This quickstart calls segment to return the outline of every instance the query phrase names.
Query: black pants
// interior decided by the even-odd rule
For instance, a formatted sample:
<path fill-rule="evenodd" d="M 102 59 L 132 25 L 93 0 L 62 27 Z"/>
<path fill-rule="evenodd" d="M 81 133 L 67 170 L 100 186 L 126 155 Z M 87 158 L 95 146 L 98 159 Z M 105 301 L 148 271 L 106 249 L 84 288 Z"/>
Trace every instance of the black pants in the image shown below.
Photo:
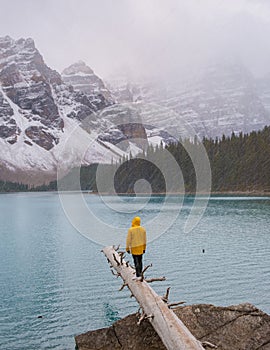
<path fill-rule="evenodd" d="M 135 267 L 136 271 L 136 277 L 141 277 L 142 275 L 142 256 L 144 255 L 132 255 L 133 257 Z"/>

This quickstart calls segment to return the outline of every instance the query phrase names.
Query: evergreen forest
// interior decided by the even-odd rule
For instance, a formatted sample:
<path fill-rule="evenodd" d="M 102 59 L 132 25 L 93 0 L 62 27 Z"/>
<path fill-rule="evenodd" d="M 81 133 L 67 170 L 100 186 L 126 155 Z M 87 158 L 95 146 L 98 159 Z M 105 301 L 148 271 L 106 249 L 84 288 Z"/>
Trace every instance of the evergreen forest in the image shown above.
<path fill-rule="evenodd" d="M 138 180 L 145 179 L 150 185 L 153 193 L 180 192 L 192 193 L 196 191 L 196 173 L 194 165 L 187 150 L 191 150 L 198 158 L 203 144 L 208 156 L 212 175 L 211 192 L 270 192 L 270 127 L 266 126 L 263 130 L 251 132 L 250 134 L 233 134 L 229 137 L 225 137 L 213 139 L 203 138 L 200 142 L 197 138 L 191 141 L 187 139 L 164 146 L 162 143 L 156 147 L 149 145 L 146 151 L 140 154 L 135 158 L 130 157 L 121 159 L 117 164 L 83 166 L 80 171 L 81 190 L 98 191 L 113 193 L 113 186 L 117 193 L 134 193 L 134 186 Z M 36 187 L 4 181 L 0 181 L 0 192 L 31 191 L 53 191 L 58 189 L 56 181 Z M 184 184 L 179 184 L 178 173 L 171 169 L 168 160 L 168 151 L 173 156 L 180 168 L 183 176 Z M 62 180 L 66 188 L 72 190 L 72 171 Z M 166 179 L 166 173 L 170 175 L 169 188 Z"/>

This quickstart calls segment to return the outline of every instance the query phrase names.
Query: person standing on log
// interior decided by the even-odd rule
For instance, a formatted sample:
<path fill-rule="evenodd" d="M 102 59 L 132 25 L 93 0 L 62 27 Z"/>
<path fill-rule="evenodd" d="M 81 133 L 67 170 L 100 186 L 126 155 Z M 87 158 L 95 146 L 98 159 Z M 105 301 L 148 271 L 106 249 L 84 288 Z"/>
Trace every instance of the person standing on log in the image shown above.
<path fill-rule="evenodd" d="M 146 232 L 145 228 L 141 226 L 141 221 L 140 217 L 135 217 L 132 221 L 132 226 L 129 228 L 126 240 L 126 249 L 127 253 L 132 254 L 136 271 L 136 275 L 137 276 L 132 279 L 138 280 L 142 280 L 143 276 L 142 275 L 142 270 L 143 266 L 142 261 L 143 254 L 145 253 L 146 249 Z"/>

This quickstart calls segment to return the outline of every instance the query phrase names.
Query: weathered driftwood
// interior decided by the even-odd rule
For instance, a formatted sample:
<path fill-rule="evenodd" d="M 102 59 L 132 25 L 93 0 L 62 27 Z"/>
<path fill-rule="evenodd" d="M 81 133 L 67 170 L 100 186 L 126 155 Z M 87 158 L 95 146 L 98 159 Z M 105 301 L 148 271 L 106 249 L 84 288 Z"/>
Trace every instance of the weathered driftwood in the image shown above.
<path fill-rule="evenodd" d="M 178 301 L 180 302 L 170 303 L 168 305 L 169 309 L 170 308 L 178 306 L 182 304 L 183 304 L 187 303 L 184 301 Z"/>
<path fill-rule="evenodd" d="M 158 281 L 165 281 L 166 280 L 165 276 L 158 278 L 144 279 L 144 281 L 147 281 L 145 282 L 150 283 Z"/>
<path fill-rule="evenodd" d="M 160 337 L 165 346 L 169 350 L 204 350 L 204 349 L 200 342 L 196 339 L 182 322 L 162 299 L 162 297 L 158 296 L 145 280 L 141 281 L 133 280 L 135 272 L 122 258 L 122 264 L 120 255 L 115 251 L 113 247 L 105 247 L 102 251 L 110 262 L 110 263 L 123 280 L 125 285 L 129 288 L 132 294 L 136 299 L 141 307 L 143 316 L 140 322 L 147 318 Z"/>
<path fill-rule="evenodd" d="M 162 296 L 162 300 L 166 303 L 168 303 L 169 299 L 169 295 L 170 289 L 172 287 L 168 287 L 166 291 L 165 295 Z"/>
<path fill-rule="evenodd" d="M 217 346 L 207 341 L 203 341 L 202 344 L 204 347 L 209 347 L 215 349 L 217 349 Z"/>

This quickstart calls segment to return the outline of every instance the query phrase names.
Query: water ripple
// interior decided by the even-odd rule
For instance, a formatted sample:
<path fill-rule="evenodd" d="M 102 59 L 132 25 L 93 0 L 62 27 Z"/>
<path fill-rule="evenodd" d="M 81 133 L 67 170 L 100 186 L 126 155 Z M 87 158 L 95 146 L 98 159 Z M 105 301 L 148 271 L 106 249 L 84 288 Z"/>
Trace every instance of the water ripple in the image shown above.
<path fill-rule="evenodd" d="M 4 350 L 39 349 L 74 349 L 74 335 L 93 329 L 107 326 L 124 315 L 137 311 L 137 302 L 129 297 L 130 293 L 126 290 L 118 292 L 122 282 L 111 275 L 105 258 L 100 252 L 100 247 L 81 236 L 68 224 L 56 195 L 48 194 L 0 195 L 0 255 L 1 259 L 0 278 L 0 342 Z M 145 257 L 145 264 L 153 263 L 153 267 L 147 273 L 149 277 L 166 275 L 167 281 L 156 283 L 153 287 L 160 294 L 164 294 L 167 287 L 171 286 L 171 301 L 185 300 L 190 304 L 199 302 L 220 305 L 230 305 L 249 301 L 270 314 L 270 244 L 269 239 L 270 215 L 270 198 L 252 198 L 220 197 L 211 199 L 208 207 L 199 225 L 189 234 L 183 234 L 183 228 L 192 203 L 192 198 L 185 201 L 182 213 L 168 232 L 155 241 L 148 245 Z M 143 212 L 144 217 L 158 212 L 162 202 L 162 197 L 156 197 Z M 130 216 L 113 212 L 106 220 L 119 221 L 119 227 L 126 227 L 130 221 Z M 177 198 L 172 198 L 171 213 L 176 209 Z M 126 199 L 125 206 L 133 201 Z M 95 210 L 103 210 L 98 204 Z"/>

